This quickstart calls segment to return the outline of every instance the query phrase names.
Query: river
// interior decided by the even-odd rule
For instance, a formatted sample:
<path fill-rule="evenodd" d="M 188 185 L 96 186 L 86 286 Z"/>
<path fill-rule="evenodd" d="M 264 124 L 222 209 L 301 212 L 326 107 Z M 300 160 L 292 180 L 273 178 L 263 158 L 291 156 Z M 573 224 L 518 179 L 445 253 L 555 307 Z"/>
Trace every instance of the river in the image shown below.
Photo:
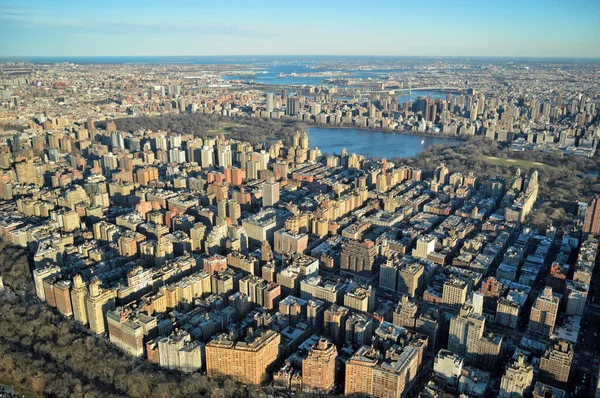
<path fill-rule="evenodd" d="M 410 157 L 418 154 L 428 147 L 434 145 L 459 145 L 463 142 L 458 139 L 442 137 L 423 136 L 373 130 L 337 128 L 323 128 L 311 127 L 306 129 L 310 142 L 311 147 L 317 147 L 325 154 L 340 154 L 342 148 L 346 148 L 349 154 L 354 153 L 368 157 L 383 157 L 387 158 L 398 157 Z"/>

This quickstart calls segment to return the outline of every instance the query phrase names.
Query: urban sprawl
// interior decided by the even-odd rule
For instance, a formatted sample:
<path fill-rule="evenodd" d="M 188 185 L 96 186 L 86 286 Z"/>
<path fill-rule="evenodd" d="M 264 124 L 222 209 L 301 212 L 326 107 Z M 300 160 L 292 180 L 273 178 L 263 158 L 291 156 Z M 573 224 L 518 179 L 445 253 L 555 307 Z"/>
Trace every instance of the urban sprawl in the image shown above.
<path fill-rule="evenodd" d="M 276 395 L 296 391 L 381 397 L 499 396 L 505 398 L 587 396 L 599 369 L 588 314 L 600 308 L 587 300 L 600 242 L 600 198 L 578 203 L 574 221 L 566 227 L 537 230 L 527 223 L 536 204 L 542 169 L 522 173 L 518 168 L 510 179 L 456 172 L 439 163 L 425 170 L 345 152 L 325 155 L 311 144 L 302 126 L 287 138 L 254 143 L 228 136 L 227 130 L 201 136 L 173 131 L 120 131 L 117 118 L 199 113 L 223 118 L 294 121 L 308 125 L 347 126 L 452 137 L 479 135 L 504 143 L 515 151 L 547 151 L 562 156 L 594 156 L 600 134 L 598 107 L 598 69 L 585 64 L 477 64 L 433 60 L 401 73 L 385 73 L 379 78 L 349 78 L 343 73 L 325 73 L 323 86 L 290 85 L 269 86 L 248 78 L 224 79 L 245 65 L 139 64 L 35 64 L 9 61 L 0 65 L 2 144 L 0 152 L 0 237 L 32 252 L 32 277 L 38 299 L 130 354 L 167 368 L 267 387 Z M 445 98 L 418 97 L 413 101 L 399 102 L 398 95 L 427 88 L 448 92 Z"/>

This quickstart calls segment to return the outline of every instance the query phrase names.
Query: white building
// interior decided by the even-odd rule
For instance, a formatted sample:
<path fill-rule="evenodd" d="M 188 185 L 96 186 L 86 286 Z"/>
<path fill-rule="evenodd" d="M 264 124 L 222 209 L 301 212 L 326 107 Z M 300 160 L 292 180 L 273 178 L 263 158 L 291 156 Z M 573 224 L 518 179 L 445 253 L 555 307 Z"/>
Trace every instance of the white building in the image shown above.
<path fill-rule="evenodd" d="M 502 378 L 500 389 L 499 398 L 520 398 L 527 395 L 530 391 L 532 386 L 534 374 L 534 367 L 526 361 L 526 358 L 524 354 L 519 352 L 515 354 L 510 364 L 507 366 L 505 374 Z"/>
<path fill-rule="evenodd" d="M 265 182 L 263 185 L 262 194 L 263 206 L 266 207 L 272 206 L 279 201 L 280 187 L 278 182 Z"/>
<path fill-rule="evenodd" d="M 444 380 L 448 389 L 455 391 L 458 387 L 458 383 L 464 364 L 464 358 L 448 350 L 441 349 L 436 356 L 434 362 L 434 372 Z"/>

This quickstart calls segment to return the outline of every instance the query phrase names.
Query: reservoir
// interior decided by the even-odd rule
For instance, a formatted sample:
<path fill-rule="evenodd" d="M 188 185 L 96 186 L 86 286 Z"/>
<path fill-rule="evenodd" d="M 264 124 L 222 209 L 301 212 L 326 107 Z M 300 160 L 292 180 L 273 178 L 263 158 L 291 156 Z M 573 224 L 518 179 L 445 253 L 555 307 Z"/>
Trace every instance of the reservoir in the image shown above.
<path fill-rule="evenodd" d="M 354 153 L 368 157 L 390 158 L 395 157 L 411 157 L 421 152 L 428 147 L 434 145 L 443 145 L 454 146 L 462 144 L 461 140 L 452 138 L 412 135 L 395 132 L 386 132 L 374 130 L 348 129 L 317 128 L 306 128 L 311 148 L 318 147 L 323 154 L 340 154 L 343 147 L 350 154 Z"/>

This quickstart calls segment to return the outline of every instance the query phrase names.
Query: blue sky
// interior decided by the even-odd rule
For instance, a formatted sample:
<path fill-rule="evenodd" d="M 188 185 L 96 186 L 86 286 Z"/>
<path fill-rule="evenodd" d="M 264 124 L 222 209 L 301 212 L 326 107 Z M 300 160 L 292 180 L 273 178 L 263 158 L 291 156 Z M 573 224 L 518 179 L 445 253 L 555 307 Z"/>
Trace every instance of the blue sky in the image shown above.
<path fill-rule="evenodd" d="M 393 1 L 281 0 L 277 1 L 193 0 L 0 0 L 0 56 L 216 55 L 283 54 L 466 56 L 600 57 L 600 0 L 478 0 L 397 0 Z"/>

